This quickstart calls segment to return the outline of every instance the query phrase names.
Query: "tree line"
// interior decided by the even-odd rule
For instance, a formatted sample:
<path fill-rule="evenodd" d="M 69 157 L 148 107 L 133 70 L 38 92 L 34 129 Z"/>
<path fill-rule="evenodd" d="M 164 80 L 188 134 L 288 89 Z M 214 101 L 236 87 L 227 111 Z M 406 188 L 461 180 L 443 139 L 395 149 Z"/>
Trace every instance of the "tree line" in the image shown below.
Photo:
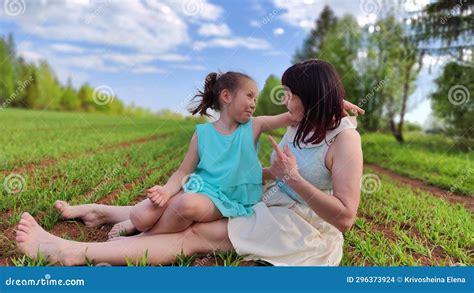
<path fill-rule="evenodd" d="M 132 105 L 126 106 L 113 92 L 110 88 L 106 86 L 93 88 L 90 84 L 85 83 L 77 89 L 73 86 L 71 78 L 68 79 L 66 84 L 61 84 L 53 70 L 46 60 L 41 60 L 37 64 L 27 61 L 17 54 L 13 35 L 9 34 L 7 37 L 0 37 L 0 109 L 11 107 L 59 111 L 74 111 L 97 112 L 112 114 L 122 114 L 145 115 L 151 114 L 150 110 Z"/>

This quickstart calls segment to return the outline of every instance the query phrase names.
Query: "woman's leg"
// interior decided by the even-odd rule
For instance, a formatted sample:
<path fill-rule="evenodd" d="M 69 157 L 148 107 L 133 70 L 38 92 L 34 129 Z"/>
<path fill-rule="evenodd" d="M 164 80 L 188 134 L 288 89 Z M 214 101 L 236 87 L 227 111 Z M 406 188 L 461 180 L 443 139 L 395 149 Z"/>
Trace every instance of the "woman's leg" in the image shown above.
<path fill-rule="evenodd" d="M 68 219 L 81 219 L 85 225 L 91 227 L 98 226 L 109 223 L 115 224 L 126 220 L 130 218 L 130 213 L 133 207 L 134 206 L 117 206 L 97 204 L 87 204 L 72 206 L 67 203 L 67 202 L 59 200 L 55 202 L 54 206 L 61 214 L 63 218 Z"/>
<path fill-rule="evenodd" d="M 222 215 L 209 198 L 205 195 L 192 193 L 184 193 L 173 201 L 163 213 L 161 217 L 152 228 L 144 232 L 145 235 L 153 234 L 172 233 L 181 232 L 196 222 L 211 222 L 222 218 Z"/>
<path fill-rule="evenodd" d="M 124 237 L 116 241 L 92 243 L 84 243 L 62 239 L 47 232 L 41 228 L 30 214 L 24 212 L 19 223 L 16 237 L 17 245 L 20 251 L 36 259 L 38 252 L 47 257 L 53 263 L 60 263 L 64 265 L 86 265 L 86 259 L 92 261 L 96 264 L 105 263 L 112 265 L 125 265 L 128 260 L 132 262 L 143 257 L 146 251 L 148 255 L 149 264 L 166 264 L 174 261 L 176 256 L 182 252 L 188 255 L 211 252 L 215 250 L 226 251 L 231 250 L 232 246 L 227 233 L 227 219 L 206 223 L 196 223 L 181 233 L 150 235 L 130 238 Z"/>

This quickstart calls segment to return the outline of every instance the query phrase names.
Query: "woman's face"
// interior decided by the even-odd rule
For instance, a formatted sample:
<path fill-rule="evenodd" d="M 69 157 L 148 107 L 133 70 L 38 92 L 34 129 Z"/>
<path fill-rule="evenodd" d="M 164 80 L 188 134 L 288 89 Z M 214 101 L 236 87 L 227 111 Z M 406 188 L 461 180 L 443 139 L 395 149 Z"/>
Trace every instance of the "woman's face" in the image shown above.
<path fill-rule="evenodd" d="M 304 107 L 302 102 L 299 96 L 291 93 L 287 91 L 285 99 L 285 104 L 289 111 L 290 118 L 292 121 L 299 122 L 303 120 L 304 116 Z"/>

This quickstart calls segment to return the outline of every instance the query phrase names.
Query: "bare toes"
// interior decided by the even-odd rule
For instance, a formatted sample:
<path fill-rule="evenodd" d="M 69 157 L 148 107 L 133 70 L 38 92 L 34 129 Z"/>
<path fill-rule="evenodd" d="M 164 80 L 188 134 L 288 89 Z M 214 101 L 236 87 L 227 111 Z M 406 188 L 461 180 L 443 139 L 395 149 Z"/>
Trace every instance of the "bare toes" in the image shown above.
<path fill-rule="evenodd" d="M 57 200 L 54 204 L 54 207 L 60 211 L 60 212 L 64 212 L 68 205 L 68 203 L 64 201 Z"/>
<path fill-rule="evenodd" d="M 21 231 L 27 233 L 30 228 L 31 227 L 21 224 L 19 224 L 17 228 L 17 231 Z"/>
<path fill-rule="evenodd" d="M 21 219 L 19 222 L 19 225 L 23 225 L 29 227 L 30 225 L 30 221 L 29 221 L 25 219 Z"/>
<path fill-rule="evenodd" d="M 29 225 L 34 225 L 36 222 L 32 215 L 27 212 L 24 212 L 21 217 L 21 221 L 22 220 L 26 221 Z"/>

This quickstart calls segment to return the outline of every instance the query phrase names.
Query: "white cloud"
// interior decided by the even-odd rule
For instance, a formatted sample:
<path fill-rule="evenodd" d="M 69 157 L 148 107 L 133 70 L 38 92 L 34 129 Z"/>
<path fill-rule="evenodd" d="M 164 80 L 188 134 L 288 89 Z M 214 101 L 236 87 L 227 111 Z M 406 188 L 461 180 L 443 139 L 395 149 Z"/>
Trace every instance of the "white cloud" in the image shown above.
<path fill-rule="evenodd" d="M 37 64 L 42 60 L 46 58 L 43 54 L 39 53 L 38 52 L 37 50 L 33 49 L 33 45 L 32 42 L 28 41 L 23 41 L 18 44 L 17 49 L 17 53 L 24 58 L 27 62 L 31 62 Z"/>
<path fill-rule="evenodd" d="M 314 22 L 319 16 L 325 6 L 328 5 L 334 12 L 337 16 L 341 16 L 345 14 L 349 14 L 358 15 L 363 13 L 360 7 L 362 0 L 358 1 L 331 0 L 313 1 L 308 0 L 302 1 L 273 0 L 273 5 L 277 8 L 279 18 L 291 25 L 308 30 L 314 27 Z"/>
<path fill-rule="evenodd" d="M 319 16 L 325 5 L 329 6 L 334 12 L 336 16 L 340 17 L 346 14 L 351 14 L 356 17 L 360 25 L 364 25 L 373 22 L 375 17 L 382 16 L 388 13 L 393 13 L 401 18 L 405 15 L 408 16 L 410 11 L 419 11 L 424 6 L 429 3 L 429 0 L 410 0 L 400 1 L 364 0 L 355 1 L 337 0 L 321 0 L 315 1 L 311 0 L 299 1 L 272 0 L 277 10 L 279 18 L 291 25 L 308 30 L 314 27 L 314 22 Z"/>
<path fill-rule="evenodd" d="M 88 4 L 66 1 L 27 1 L 25 13 L 12 18 L 25 32 L 51 40 L 74 41 L 125 48 L 141 52 L 157 53 L 165 53 L 191 41 L 187 31 L 186 17 L 181 9 L 168 11 L 156 8 L 157 1 L 119 1 L 115 2 L 107 1 L 92 1 Z M 213 10 L 214 6 L 203 1 L 207 10 Z M 178 1 L 169 1 L 174 5 Z"/>
<path fill-rule="evenodd" d="M 205 66 L 201 65 L 185 64 L 180 64 L 182 65 L 178 65 L 174 66 L 175 68 L 187 70 L 192 71 L 203 71 L 207 69 Z"/>
<path fill-rule="evenodd" d="M 211 21 L 217 20 L 221 17 L 223 13 L 223 9 L 219 6 L 212 4 L 207 0 L 184 0 L 180 1 L 174 0 L 146 0 L 146 4 L 150 7 L 163 11 L 169 12 L 173 11 L 182 17 L 185 18 L 191 22 L 196 22 L 204 20 Z"/>
<path fill-rule="evenodd" d="M 50 44 L 50 48 L 55 51 L 63 53 L 82 53 L 84 52 L 84 48 L 79 47 L 68 44 L 62 43 L 56 43 L 51 45 Z"/>
<path fill-rule="evenodd" d="M 230 35 L 231 32 L 229 28 L 226 24 L 204 24 L 199 28 L 198 33 L 203 36 L 226 36 Z"/>
<path fill-rule="evenodd" d="M 194 49 L 199 51 L 206 48 L 219 47 L 224 48 L 228 48 L 241 47 L 249 49 L 267 49 L 271 46 L 266 40 L 250 37 L 235 37 L 231 38 L 218 38 L 212 39 L 208 41 L 199 41 L 194 43 Z"/>
<path fill-rule="evenodd" d="M 285 30 L 282 28 L 281 27 L 274 29 L 273 32 L 275 35 L 280 35 L 284 34 Z"/>
<path fill-rule="evenodd" d="M 254 20 L 250 21 L 249 25 L 253 27 L 255 27 L 260 28 L 262 25 L 262 23 L 258 21 Z"/>
<path fill-rule="evenodd" d="M 140 67 L 133 68 L 132 71 L 133 73 L 140 74 L 160 73 L 165 73 L 166 71 L 157 67 L 153 66 L 138 66 Z"/>

